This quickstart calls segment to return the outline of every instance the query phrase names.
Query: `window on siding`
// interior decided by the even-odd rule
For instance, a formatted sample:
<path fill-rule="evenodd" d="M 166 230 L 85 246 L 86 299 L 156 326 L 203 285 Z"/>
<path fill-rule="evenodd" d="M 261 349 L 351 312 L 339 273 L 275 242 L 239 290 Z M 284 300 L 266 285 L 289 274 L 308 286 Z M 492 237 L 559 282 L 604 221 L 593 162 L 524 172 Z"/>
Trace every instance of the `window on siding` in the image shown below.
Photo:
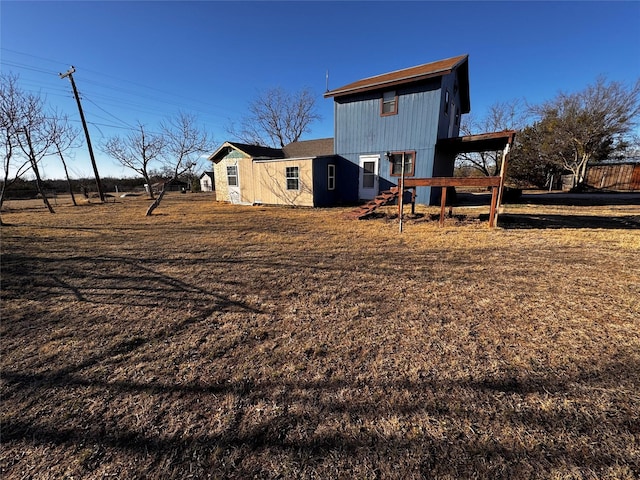
<path fill-rule="evenodd" d="M 287 190 L 299 190 L 299 167 L 295 166 L 296 167 L 286 167 L 286 178 Z"/>
<path fill-rule="evenodd" d="M 228 186 L 238 186 L 238 175 L 237 168 L 236 164 L 231 166 L 227 166 L 227 176 Z"/>
<path fill-rule="evenodd" d="M 328 190 L 335 190 L 336 173 L 335 166 L 334 164 L 329 164 L 328 167 L 328 176 L 327 180 Z"/>
<path fill-rule="evenodd" d="M 381 102 L 381 115 L 384 116 L 389 115 L 393 115 L 397 114 L 397 96 L 395 91 L 388 91 L 383 93 L 383 96 Z"/>
<path fill-rule="evenodd" d="M 389 158 L 391 165 L 391 176 L 400 176 L 402 172 L 402 160 L 404 155 L 404 170 L 405 176 L 413 176 L 415 169 L 415 151 L 409 151 L 407 152 L 392 152 Z"/>
<path fill-rule="evenodd" d="M 450 100 L 449 95 L 449 91 L 447 90 L 446 89 L 445 94 L 444 109 L 444 113 L 448 115 L 449 111 L 449 102 Z"/>

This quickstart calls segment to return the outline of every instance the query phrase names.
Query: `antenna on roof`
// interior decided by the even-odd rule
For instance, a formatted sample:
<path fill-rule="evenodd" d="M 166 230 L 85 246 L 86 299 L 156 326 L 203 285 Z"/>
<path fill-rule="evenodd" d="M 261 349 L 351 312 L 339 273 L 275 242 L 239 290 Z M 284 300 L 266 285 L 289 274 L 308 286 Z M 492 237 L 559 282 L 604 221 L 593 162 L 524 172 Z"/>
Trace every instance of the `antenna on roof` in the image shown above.
<path fill-rule="evenodd" d="M 326 90 L 328 93 L 329 89 L 329 71 L 327 68 L 326 75 Z"/>

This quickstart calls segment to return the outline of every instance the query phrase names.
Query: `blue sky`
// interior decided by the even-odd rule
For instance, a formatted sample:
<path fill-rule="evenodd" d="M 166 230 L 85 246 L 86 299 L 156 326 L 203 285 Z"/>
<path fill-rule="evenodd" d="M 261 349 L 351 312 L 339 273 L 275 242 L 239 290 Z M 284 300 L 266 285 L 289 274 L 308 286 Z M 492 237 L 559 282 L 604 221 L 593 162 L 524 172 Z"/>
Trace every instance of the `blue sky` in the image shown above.
<path fill-rule="evenodd" d="M 80 92 L 101 176 L 135 176 L 134 172 L 119 166 L 101 152 L 98 146 L 112 135 L 125 135 L 138 121 L 152 128 L 180 110 L 194 114 L 219 144 L 228 139 L 227 126 L 243 116 L 248 103 L 261 91 L 278 86 L 293 92 L 307 87 L 315 93 L 322 118 L 304 139 L 333 137 L 333 100 L 323 98 L 328 70 L 330 89 L 362 78 L 463 54 L 469 54 L 471 109 L 473 116 L 482 117 L 492 103 L 520 99 L 537 104 L 553 98 L 559 92 L 581 91 L 601 74 L 608 79 L 632 84 L 640 78 L 640 1 L 560 2 L 358 1 L 327 2 L 293 1 L 284 2 L 58 1 L 1 1 L 0 69 L 19 75 L 21 88 L 42 94 L 50 105 L 80 122 L 69 81 L 57 75 L 75 65 L 75 79 Z M 73 177 L 93 175 L 85 146 L 76 151 L 71 162 Z M 62 168 L 54 158 L 45 161 L 44 177 L 62 179 Z"/>

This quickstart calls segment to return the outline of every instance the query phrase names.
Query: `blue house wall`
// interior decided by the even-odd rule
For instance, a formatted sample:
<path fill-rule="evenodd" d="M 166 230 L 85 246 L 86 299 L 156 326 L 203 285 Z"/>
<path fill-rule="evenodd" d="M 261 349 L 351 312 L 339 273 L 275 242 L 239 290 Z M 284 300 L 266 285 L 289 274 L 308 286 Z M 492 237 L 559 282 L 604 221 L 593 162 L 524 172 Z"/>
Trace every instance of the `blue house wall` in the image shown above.
<path fill-rule="evenodd" d="M 385 156 L 386 152 L 415 151 L 415 166 L 413 178 L 428 178 L 436 176 L 453 176 L 455 157 L 449 152 L 439 152 L 436 147 L 438 140 L 458 136 L 461 116 L 469 111 L 468 69 L 467 56 L 462 56 L 362 80 L 326 93 L 334 99 L 334 152 L 358 167 L 362 155 L 379 155 L 379 191 L 385 190 L 399 183 L 399 177 L 391 175 L 391 166 Z M 416 202 L 424 204 L 439 203 L 440 188 L 418 187 Z M 397 113 L 381 115 L 381 103 L 383 92 L 395 91 L 397 96 Z M 360 178 L 352 178 L 353 189 L 357 191 Z"/>
<path fill-rule="evenodd" d="M 358 202 L 357 194 L 358 166 L 343 158 L 335 155 L 329 156 L 318 157 L 313 160 L 313 198 L 315 207 L 326 207 L 336 205 L 350 205 Z M 328 168 L 330 164 L 335 165 L 335 184 L 333 189 L 329 191 L 328 178 Z"/>

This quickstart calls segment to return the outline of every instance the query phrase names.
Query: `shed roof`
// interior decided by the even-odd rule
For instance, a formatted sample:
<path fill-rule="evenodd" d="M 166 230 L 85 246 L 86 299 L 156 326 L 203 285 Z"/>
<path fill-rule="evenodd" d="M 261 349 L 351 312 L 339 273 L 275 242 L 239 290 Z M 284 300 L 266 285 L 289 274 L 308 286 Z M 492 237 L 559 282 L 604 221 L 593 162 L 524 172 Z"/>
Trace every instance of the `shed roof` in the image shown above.
<path fill-rule="evenodd" d="M 207 158 L 215 163 L 221 160 L 232 150 L 236 150 L 255 160 L 279 160 L 297 158 L 312 158 L 322 156 L 334 155 L 334 143 L 333 138 L 324 138 L 320 139 L 292 142 L 288 144 L 282 149 L 246 144 L 235 142 L 226 142 Z"/>
<path fill-rule="evenodd" d="M 208 157 L 208 160 L 216 162 L 225 157 L 233 149 L 237 150 L 252 158 L 282 158 L 284 154 L 283 150 L 257 145 L 246 144 L 235 142 L 224 142 L 224 144 L 218 148 L 215 152 Z"/>
<path fill-rule="evenodd" d="M 333 138 L 325 138 L 320 139 L 292 142 L 285 146 L 284 149 L 285 158 L 296 158 L 325 156 L 334 155 L 334 142 Z"/>
<path fill-rule="evenodd" d="M 446 75 L 460 68 L 460 93 L 463 113 L 467 113 L 470 109 L 468 70 L 468 54 L 453 57 L 379 75 L 363 79 L 329 91 L 324 94 L 324 98 L 335 97 L 340 97 L 357 93 L 385 89 L 394 86 L 404 85 Z"/>
<path fill-rule="evenodd" d="M 502 150 L 508 145 L 512 145 L 516 132 L 515 130 L 506 130 L 498 132 L 493 132 L 457 137 L 440 139 L 437 143 L 437 148 L 458 154 L 459 153 L 482 152 L 487 151 L 498 151 Z"/>

